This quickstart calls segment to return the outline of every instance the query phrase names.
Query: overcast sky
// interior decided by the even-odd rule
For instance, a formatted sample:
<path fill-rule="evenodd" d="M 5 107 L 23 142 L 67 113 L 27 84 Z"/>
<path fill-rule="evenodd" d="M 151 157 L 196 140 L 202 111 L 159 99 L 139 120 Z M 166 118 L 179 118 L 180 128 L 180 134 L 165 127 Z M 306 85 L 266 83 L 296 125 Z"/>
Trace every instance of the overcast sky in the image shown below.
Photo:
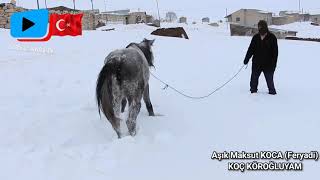
<path fill-rule="evenodd" d="M 276 13 L 281 10 L 299 10 L 299 0 L 158 0 L 160 9 L 162 16 L 167 11 L 175 11 L 178 16 L 185 16 L 199 18 L 207 16 L 215 20 L 222 19 L 226 13 L 226 7 L 228 10 L 228 14 L 241 8 L 254 8 L 269 11 Z M 136 10 L 145 10 L 152 15 L 156 15 L 157 10 L 156 5 L 156 0 L 93 0 L 94 4 L 94 8 L 96 8 L 104 11 L 106 1 L 106 9 L 109 10 L 124 9 L 128 8 Z M 306 11 L 312 13 L 320 13 L 320 0 L 301 0 L 301 7 Z M 73 6 L 73 0 L 47 0 L 48 7 L 52 7 L 60 5 L 66 6 L 72 8 Z M 37 8 L 37 0 L 17 0 L 17 5 L 29 8 Z M 76 9 L 91 9 L 91 0 L 76 0 Z M 44 4 L 45 0 L 39 0 L 40 4 L 40 7 L 45 8 Z M 0 0 L 2 2 L 8 2 L 11 0 Z"/>

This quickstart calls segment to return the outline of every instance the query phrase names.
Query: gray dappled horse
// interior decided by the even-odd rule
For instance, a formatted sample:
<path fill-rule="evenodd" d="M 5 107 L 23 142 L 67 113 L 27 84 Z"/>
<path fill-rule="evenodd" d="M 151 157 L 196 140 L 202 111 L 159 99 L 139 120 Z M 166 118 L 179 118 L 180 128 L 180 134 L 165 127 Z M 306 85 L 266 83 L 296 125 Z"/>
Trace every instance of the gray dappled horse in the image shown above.
<path fill-rule="evenodd" d="M 99 115 L 101 110 L 109 121 L 120 139 L 122 135 L 120 131 L 120 111 L 124 112 L 127 102 L 129 103 L 129 110 L 126 122 L 130 135 L 135 137 L 136 131 L 136 119 L 139 113 L 141 106 L 141 99 L 143 98 L 150 116 L 154 116 L 153 108 L 150 100 L 149 91 L 149 77 L 150 75 L 149 68 L 153 66 L 153 54 L 151 48 L 155 40 L 149 40 L 145 39 L 140 43 L 130 43 L 125 49 L 115 50 L 108 55 L 105 60 L 105 64 L 100 73 L 97 80 L 96 93 L 96 98 L 99 110 Z"/>

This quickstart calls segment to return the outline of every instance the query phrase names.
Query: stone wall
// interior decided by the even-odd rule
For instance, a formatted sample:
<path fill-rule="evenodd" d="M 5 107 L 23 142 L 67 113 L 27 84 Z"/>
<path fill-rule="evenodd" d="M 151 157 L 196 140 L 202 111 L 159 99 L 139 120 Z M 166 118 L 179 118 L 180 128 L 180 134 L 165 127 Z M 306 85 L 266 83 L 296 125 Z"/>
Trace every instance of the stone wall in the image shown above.
<path fill-rule="evenodd" d="M 51 8 L 48 9 L 51 15 L 52 13 L 61 14 L 67 14 L 65 13 L 76 14 L 83 13 L 82 24 L 82 29 L 85 30 L 95 30 L 96 28 L 95 20 L 95 16 L 94 12 L 88 11 L 75 10 L 61 6 L 57 7 Z"/>
<path fill-rule="evenodd" d="M 18 12 L 26 11 L 28 9 L 21 8 L 23 7 L 18 7 L 11 3 L 4 3 L 0 4 L 0 28 L 3 28 L 10 29 L 10 18 L 13 13 Z"/>
<path fill-rule="evenodd" d="M 82 29 L 85 30 L 95 30 L 96 28 L 95 18 L 95 14 L 86 12 L 87 13 L 84 13 L 82 20 Z"/>
<path fill-rule="evenodd" d="M 99 21 L 105 23 L 107 20 L 107 24 L 127 24 L 127 15 L 113 14 L 96 14 L 96 18 L 95 20 L 97 25 Z"/>
<path fill-rule="evenodd" d="M 128 20 L 128 24 L 146 23 L 147 23 L 147 16 L 146 12 L 133 12 L 129 14 Z"/>

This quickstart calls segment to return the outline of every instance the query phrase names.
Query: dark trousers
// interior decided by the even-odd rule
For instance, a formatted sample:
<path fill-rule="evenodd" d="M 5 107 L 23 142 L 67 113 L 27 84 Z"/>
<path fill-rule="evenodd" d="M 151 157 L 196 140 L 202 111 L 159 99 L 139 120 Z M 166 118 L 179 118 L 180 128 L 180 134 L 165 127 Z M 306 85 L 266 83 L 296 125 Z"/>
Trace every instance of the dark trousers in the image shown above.
<path fill-rule="evenodd" d="M 276 93 L 273 77 L 274 77 L 274 70 L 266 70 L 262 68 L 258 68 L 254 67 L 253 66 L 252 71 L 250 85 L 251 89 L 249 90 L 252 92 L 257 92 L 258 88 L 259 78 L 262 72 L 263 72 L 267 83 L 268 88 L 270 93 Z"/>

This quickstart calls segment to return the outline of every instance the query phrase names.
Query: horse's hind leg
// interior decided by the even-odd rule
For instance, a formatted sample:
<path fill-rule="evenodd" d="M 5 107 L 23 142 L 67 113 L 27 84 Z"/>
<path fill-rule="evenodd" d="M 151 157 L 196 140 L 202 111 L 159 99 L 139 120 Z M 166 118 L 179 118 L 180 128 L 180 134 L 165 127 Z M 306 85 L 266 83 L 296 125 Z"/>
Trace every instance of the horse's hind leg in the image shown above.
<path fill-rule="evenodd" d="M 117 134 L 117 135 L 120 140 L 121 136 L 120 123 L 120 121 L 122 120 L 116 117 L 113 117 L 110 121 L 111 124 L 113 128 Z"/>
<path fill-rule="evenodd" d="M 135 99 L 131 101 L 129 99 L 129 111 L 128 118 L 126 122 L 129 132 L 131 136 L 135 136 L 136 134 L 136 120 L 141 108 L 141 97 L 139 98 L 135 98 Z"/>
<path fill-rule="evenodd" d="M 121 104 L 121 112 L 122 114 L 125 110 L 125 109 L 127 102 L 126 98 L 123 98 Z"/>
<path fill-rule="evenodd" d="M 118 96 L 114 97 L 113 101 L 114 109 L 113 107 L 114 111 L 114 117 L 112 118 L 112 122 L 110 121 L 112 125 L 118 136 L 118 138 L 121 138 L 120 121 L 121 122 L 120 116 L 121 102 L 122 98 L 121 96 Z"/>
<path fill-rule="evenodd" d="M 147 111 L 148 109 L 149 116 L 155 116 L 153 109 L 153 108 L 150 98 L 149 90 L 149 86 L 148 84 L 145 88 L 143 96 L 144 101 L 146 105 Z"/>

